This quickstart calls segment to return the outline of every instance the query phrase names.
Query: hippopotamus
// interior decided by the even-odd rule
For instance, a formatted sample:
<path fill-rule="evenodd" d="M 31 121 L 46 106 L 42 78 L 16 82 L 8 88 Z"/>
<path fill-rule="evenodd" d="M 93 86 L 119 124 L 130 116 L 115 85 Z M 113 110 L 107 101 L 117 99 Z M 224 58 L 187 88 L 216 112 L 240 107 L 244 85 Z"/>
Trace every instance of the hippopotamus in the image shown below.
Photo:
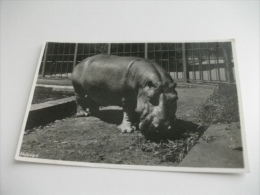
<path fill-rule="evenodd" d="M 103 106 L 114 105 L 122 107 L 123 111 L 123 118 L 122 123 L 117 128 L 123 132 L 131 132 L 139 129 L 144 136 L 148 135 L 152 132 L 161 133 L 172 129 L 176 120 L 175 112 L 176 114 L 178 96 L 176 90 L 176 84 L 170 75 L 163 68 L 153 61 L 137 57 L 124 57 L 101 54 L 87 58 L 78 64 L 74 69 L 71 78 L 75 93 L 77 106 L 77 112 L 76 117 L 94 115 L 99 111 L 99 106 Z"/>

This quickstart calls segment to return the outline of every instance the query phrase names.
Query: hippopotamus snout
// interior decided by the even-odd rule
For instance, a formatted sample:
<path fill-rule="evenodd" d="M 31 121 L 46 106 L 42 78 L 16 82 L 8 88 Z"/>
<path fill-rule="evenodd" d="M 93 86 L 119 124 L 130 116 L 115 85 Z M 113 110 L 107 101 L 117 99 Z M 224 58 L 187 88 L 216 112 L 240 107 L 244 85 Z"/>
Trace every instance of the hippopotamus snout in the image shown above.
<path fill-rule="evenodd" d="M 159 132 L 158 133 L 167 131 L 172 130 L 172 126 L 173 128 L 175 121 L 176 123 L 176 116 L 174 116 L 176 115 L 172 116 L 172 118 L 168 119 L 159 119 L 155 116 L 152 121 L 149 128 L 151 131 Z"/>
<path fill-rule="evenodd" d="M 150 125 L 150 129 L 156 131 L 156 132 L 168 130 L 171 130 L 173 126 L 176 121 L 176 116 L 173 117 L 173 118 L 169 120 L 163 119 L 158 119 L 156 116 L 153 120 Z"/>
<path fill-rule="evenodd" d="M 158 106 L 153 106 L 153 108 L 150 108 L 150 114 L 142 121 L 140 123 L 139 127 L 140 129 L 144 135 L 153 134 L 164 134 L 168 131 L 172 131 L 174 125 L 176 121 L 176 115 L 175 115 L 177 108 L 177 101 L 178 99 L 177 94 L 171 94 L 169 95 L 162 93 L 159 98 L 159 102 Z"/>
<path fill-rule="evenodd" d="M 164 137 L 166 135 L 170 132 L 174 131 L 174 128 L 176 120 L 175 114 L 174 117 L 170 119 L 158 119 L 158 117 L 156 116 L 150 116 L 150 118 L 147 118 L 139 124 L 139 127 L 143 135 L 148 138 L 153 138 L 160 139 L 160 137 Z"/>

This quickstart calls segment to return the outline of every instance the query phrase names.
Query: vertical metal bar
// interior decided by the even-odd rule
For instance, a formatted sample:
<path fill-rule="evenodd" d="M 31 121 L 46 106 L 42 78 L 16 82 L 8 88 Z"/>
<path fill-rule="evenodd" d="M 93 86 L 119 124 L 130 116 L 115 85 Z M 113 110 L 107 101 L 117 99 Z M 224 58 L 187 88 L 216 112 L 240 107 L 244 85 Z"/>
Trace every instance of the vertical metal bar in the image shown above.
<path fill-rule="evenodd" d="M 126 43 L 130 45 L 129 46 L 130 52 L 127 53 L 127 56 L 131 56 L 131 44 L 130 43 Z"/>
<path fill-rule="evenodd" d="M 183 66 L 182 58 L 180 59 L 178 59 L 179 64 L 181 64 L 182 65 L 182 69 L 181 72 L 183 77 L 182 77 L 184 80 L 183 70 Z M 178 65 L 176 68 L 176 75 L 178 80 L 179 78 L 179 74 L 177 73 L 179 73 L 178 69 Z M 181 53 L 181 57 L 184 57 L 182 55 L 182 51 Z M 178 50 L 180 50 L 179 47 Z M 181 49 L 182 49 L 182 48 L 181 47 Z"/>
<path fill-rule="evenodd" d="M 203 74 L 202 70 L 203 72 L 202 64 L 202 60 L 201 49 L 200 46 L 198 52 L 199 50 L 199 69 L 200 79 L 203 83 Z"/>
<path fill-rule="evenodd" d="M 60 43 L 58 43 L 57 56 L 59 52 Z M 58 63 L 56 62 L 57 65 L 56 66 L 57 68 Z M 62 67 L 62 63 L 60 66 Z M 59 67 L 59 66 L 58 65 L 58 67 Z M 55 74 L 55 76 L 56 76 L 56 75 Z"/>
<path fill-rule="evenodd" d="M 182 58 L 183 68 L 183 72 L 184 76 L 183 74 L 184 80 L 186 82 L 188 82 L 188 70 L 186 60 L 186 56 L 185 43 L 182 43 Z"/>
<path fill-rule="evenodd" d="M 64 63 L 66 66 L 66 73 L 67 71 L 68 72 L 68 63 L 67 63 L 66 59 L 68 58 L 69 54 L 65 54 L 66 43 L 64 43 L 63 50 L 63 54 L 62 63 L 62 67 Z M 65 64 L 64 61 L 64 55 L 65 57 Z M 68 75 L 69 74 L 67 72 L 67 75 L 68 77 Z"/>
<path fill-rule="evenodd" d="M 71 48 L 72 43 L 69 43 L 69 51 L 67 64 L 71 63 L 70 62 Z M 61 67 L 61 78 L 62 76 L 62 65 Z"/>
<path fill-rule="evenodd" d="M 217 78 L 220 83 L 220 74 L 219 65 L 219 61 L 218 48 L 216 48 L 216 52 L 217 62 L 217 69 L 218 77 Z"/>
<path fill-rule="evenodd" d="M 193 68 L 193 79 L 195 82 L 196 78 L 195 69 L 195 65 L 194 52 L 194 46 L 192 42 L 192 54 Z"/>
<path fill-rule="evenodd" d="M 141 46 L 140 45 L 144 43 L 140 43 L 139 45 L 138 43 L 138 47 L 139 55 L 138 53 L 139 57 L 143 57 L 144 59 L 145 55 L 145 48 L 143 47 L 144 50 L 141 51 Z M 140 56 L 141 53 L 143 53 L 143 56 Z"/>
<path fill-rule="evenodd" d="M 55 58 L 54 56 L 55 62 L 55 68 L 57 69 L 58 66 L 59 68 L 59 65 L 57 61 L 57 56 L 59 55 L 59 51 L 60 43 L 57 43 L 58 47 L 57 45 L 57 52 Z M 56 72 L 55 75 L 56 77 Z"/>
<path fill-rule="evenodd" d="M 138 45 L 137 49 L 138 47 L 138 57 L 146 58 L 145 57 L 145 51 L 144 44 L 146 43 L 140 43 L 136 44 Z M 143 45 L 143 50 L 141 50 L 142 48 Z"/>
<path fill-rule="evenodd" d="M 111 43 L 108 43 L 108 47 L 107 54 L 110 55 L 111 53 Z"/>
<path fill-rule="evenodd" d="M 169 49 L 169 45 L 167 43 L 167 54 L 168 64 L 169 74 L 171 70 L 170 67 L 170 57 L 169 52 L 170 54 Z"/>
<path fill-rule="evenodd" d="M 208 68 L 209 80 L 212 81 L 211 74 L 211 68 L 210 57 L 209 50 L 207 50 L 208 66 Z"/>
<path fill-rule="evenodd" d="M 61 56 L 62 54 L 61 63 L 63 64 L 64 55 L 65 49 L 65 43 L 62 43 L 63 46 Z"/>
<path fill-rule="evenodd" d="M 123 53 L 122 51 L 124 57 L 126 54 L 126 43 L 123 43 Z"/>
<path fill-rule="evenodd" d="M 140 51 L 139 47 L 139 43 L 137 43 L 136 46 L 137 50 L 136 51 L 137 57 L 140 57 L 140 53 L 139 49 Z"/>
<path fill-rule="evenodd" d="M 51 63 L 52 61 L 52 66 L 54 69 L 54 76 L 56 76 L 56 69 L 57 67 L 55 63 L 54 64 L 55 56 L 55 51 L 56 43 L 53 43 L 52 57 L 51 60 L 52 58 Z"/>
<path fill-rule="evenodd" d="M 82 44 L 82 50 L 81 57 L 80 61 L 81 61 L 86 57 L 85 52 L 85 50 L 86 44 Z M 88 45 L 87 44 L 87 46 L 88 46 Z"/>
<path fill-rule="evenodd" d="M 163 63 L 162 60 L 162 52 L 161 45 L 162 47 L 161 43 L 156 43 L 159 44 L 158 54 L 157 55 L 159 59 L 160 63 L 161 67 Z"/>
<path fill-rule="evenodd" d="M 52 65 L 53 55 L 54 47 L 54 43 L 52 43 L 52 50 L 51 54 L 51 58 L 50 62 L 51 60 L 50 67 L 50 72 L 49 70 L 51 76 L 52 74 Z"/>
<path fill-rule="evenodd" d="M 145 48 L 144 46 L 145 50 L 145 59 L 148 59 L 148 43 L 144 43 L 145 45 L 144 44 Z"/>
<path fill-rule="evenodd" d="M 73 70 L 75 68 L 77 61 L 77 55 L 78 47 L 78 43 L 75 44 L 74 56 L 73 65 Z"/>
<path fill-rule="evenodd" d="M 128 55 L 132 56 L 132 43 L 128 43 L 130 44 L 130 54 Z"/>
<path fill-rule="evenodd" d="M 175 50 L 175 75 L 174 73 L 176 80 L 177 78 L 177 68 L 178 64 L 177 55 L 177 45 L 175 42 L 174 46 Z"/>
<path fill-rule="evenodd" d="M 153 48 L 152 46 L 153 56 L 153 61 L 155 61 L 156 57 L 156 48 L 154 43 L 152 44 Z"/>
<path fill-rule="evenodd" d="M 65 49 L 65 42 L 63 46 L 63 52 L 62 63 L 62 65 L 64 61 Z M 68 64 L 66 62 L 66 71 L 68 77 Z"/>
<path fill-rule="evenodd" d="M 226 75 L 227 81 L 229 84 L 234 81 L 234 79 L 232 73 L 232 68 L 230 63 L 229 60 L 227 53 L 224 48 L 221 48 L 223 53 L 224 60 L 225 62 L 224 61 L 225 65 Z"/>
<path fill-rule="evenodd" d="M 42 71 L 41 75 L 42 73 L 42 77 L 45 77 L 45 69 L 47 56 L 48 44 L 48 42 L 46 42 L 45 47 L 44 56 L 42 70 Z"/>
<path fill-rule="evenodd" d="M 91 52 L 91 44 L 86 45 L 88 46 L 88 50 L 87 57 L 89 57 Z"/>
<path fill-rule="evenodd" d="M 61 69 L 61 74 L 60 72 L 62 78 L 62 71 L 63 61 L 60 65 Z M 59 51 L 59 50 L 58 49 L 58 51 Z"/>
<path fill-rule="evenodd" d="M 82 44 L 82 49 L 81 62 L 85 57 L 85 48 L 86 44 Z"/>
<path fill-rule="evenodd" d="M 53 46 L 54 44 L 53 49 L 52 62 L 53 62 L 55 63 L 53 63 L 54 67 L 55 72 L 54 70 L 54 76 L 56 76 L 57 66 L 57 64 L 53 61 L 55 60 L 55 45 L 60 43 L 54 43 Z"/>
<path fill-rule="evenodd" d="M 214 66 L 216 70 L 215 72 L 216 78 L 217 81 L 218 79 L 218 72 L 217 59 L 217 51 L 215 55 L 214 54 L 215 58 L 214 56 L 215 62 L 214 61 L 215 65 L 216 66 Z"/>

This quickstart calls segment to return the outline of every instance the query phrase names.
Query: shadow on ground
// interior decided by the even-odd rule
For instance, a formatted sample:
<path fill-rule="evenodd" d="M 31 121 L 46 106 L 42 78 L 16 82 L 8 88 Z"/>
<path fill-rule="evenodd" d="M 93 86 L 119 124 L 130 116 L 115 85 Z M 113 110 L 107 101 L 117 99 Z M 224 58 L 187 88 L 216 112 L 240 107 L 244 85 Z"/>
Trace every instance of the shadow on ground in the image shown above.
<path fill-rule="evenodd" d="M 173 131 L 169 132 L 168 137 L 168 139 L 174 140 L 178 139 L 187 131 L 193 132 L 197 132 L 199 133 L 199 137 L 203 135 L 203 134 L 206 130 L 209 127 L 207 126 L 201 126 L 192 122 L 178 119 L 177 120 Z"/>
<path fill-rule="evenodd" d="M 200 138 L 202 136 L 205 131 L 208 127 L 209 126 L 201 126 L 192 122 L 179 119 L 177 119 L 174 128 L 169 131 L 162 133 L 152 132 L 146 135 L 146 139 L 157 142 L 159 142 L 163 140 L 176 140 L 181 138 L 184 133 L 188 131 L 191 132 L 197 132 Z M 103 121 L 111 124 L 115 124 L 117 125 L 121 124 L 121 123 L 123 119 L 123 111 L 121 110 L 103 110 L 99 112 L 99 114 L 95 117 L 97 117 Z"/>
<path fill-rule="evenodd" d="M 192 122 L 179 119 L 177 119 L 175 124 L 173 128 L 172 129 L 161 133 L 155 132 L 149 132 L 149 134 L 145 135 L 145 138 L 154 142 L 159 142 L 164 141 L 168 142 L 168 140 L 173 140 L 171 141 L 182 139 L 182 138 L 188 136 L 183 136 L 188 133 L 197 133 L 199 138 L 201 137 L 208 127 L 209 126 L 201 126 Z"/>
<path fill-rule="evenodd" d="M 104 110 L 100 111 L 98 115 L 95 117 L 97 117 L 103 121 L 111 124 L 115 124 L 117 125 L 121 124 L 121 123 L 123 119 L 123 111 L 121 110 Z"/>

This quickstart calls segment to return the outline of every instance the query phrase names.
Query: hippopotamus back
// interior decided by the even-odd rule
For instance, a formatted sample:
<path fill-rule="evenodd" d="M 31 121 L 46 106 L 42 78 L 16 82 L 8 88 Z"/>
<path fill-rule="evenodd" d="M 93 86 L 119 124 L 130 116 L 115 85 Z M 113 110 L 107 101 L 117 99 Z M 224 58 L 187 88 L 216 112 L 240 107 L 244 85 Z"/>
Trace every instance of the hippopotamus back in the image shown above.
<path fill-rule="evenodd" d="M 97 56 L 90 57 L 84 60 L 76 66 L 72 74 L 72 80 L 74 87 L 77 85 L 81 86 L 88 96 L 101 105 L 117 105 L 121 106 L 122 98 L 126 98 L 126 96 L 131 96 L 135 93 L 136 97 L 138 92 L 138 87 L 143 84 L 144 80 L 140 77 L 136 78 L 140 73 L 149 75 L 149 77 L 154 77 L 154 69 L 151 69 L 151 63 L 144 59 L 135 57 L 121 57 L 110 55 L 95 55 Z M 132 93 L 129 93 L 129 90 L 132 90 Z M 131 67 L 134 65 L 136 67 Z"/>

